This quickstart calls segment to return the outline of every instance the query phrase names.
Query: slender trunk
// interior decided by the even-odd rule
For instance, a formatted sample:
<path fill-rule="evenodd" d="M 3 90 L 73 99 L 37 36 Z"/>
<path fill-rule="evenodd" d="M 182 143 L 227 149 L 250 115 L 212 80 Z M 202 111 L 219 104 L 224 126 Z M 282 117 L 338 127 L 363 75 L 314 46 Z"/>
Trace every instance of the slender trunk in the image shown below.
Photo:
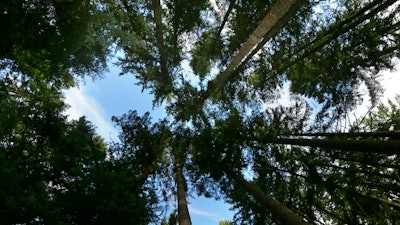
<path fill-rule="evenodd" d="M 369 165 L 375 167 L 382 167 L 388 169 L 394 169 L 398 167 L 389 163 L 381 162 L 381 160 L 370 161 L 366 161 L 362 159 L 354 157 L 352 157 L 350 158 L 342 154 L 336 154 L 328 157 L 331 157 L 332 159 L 336 159 L 344 161 L 348 163 L 357 163 L 365 165 Z"/>
<path fill-rule="evenodd" d="M 279 75 L 292 66 L 303 60 L 336 38 L 354 28 L 358 25 L 374 16 L 396 2 L 398 0 L 389 0 L 385 2 L 381 0 L 376 0 L 365 7 L 342 22 L 334 25 L 324 34 L 319 37 L 299 51 L 305 50 L 304 53 L 287 64 L 283 65 L 280 69 L 277 70 Z"/>
<path fill-rule="evenodd" d="M 385 199 L 371 195 L 369 195 L 363 192 L 354 192 L 358 195 L 372 199 L 373 199 L 383 204 L 385 204 L 392 207 L 397 208 L 399 211 L 400 209 L 400 203 L 399 203 Z"/>
<path fill-rule="evenodd" d="M 319 147 L 325 149 L 334 149 L 352 152 L 375 153 L 382 154 L 391 155 L 400 153 L 400 140 L 389 140 L 385 141 L 373 140 L 334 140 L 312 139 L 291 139 L 287 138 L 283 139 L 279 138 L 277 139 L 269 140 L 270 143 L 296 145 L 300 146 Z"/>
<path fill-rule="evenodd" d="M 241 176 L 231 171 L 226 171 L 227 175 L 232 179 L 236 181 L 240 186 L 248 192 L 254 197 L 266 206 L 267 209 L 272 213 L 274 218 L 276 218 L 284 224 L 293 225 L 304 225 L 309 224 L 304 221 L 301 217 L 288 208 L 278 201 L 264 193 L 263 191 L 256 186 L 248 182 Z"/>
<path fill-rule="evenodd" d="M 400 139 L 400 132 L 396 131 L 378 131 L 374 132 L 360 132 L 340 133 L 314 133 L 294 134 L 290 134 L 289 136 L 299 136 L 318 137 L 366 137 L 376 137 L 374 138 L 381 137 L 386 137 L 394 139 Z"/>
<path fill-rule="evenodd" d="M 217 33 L 218 35 L 219 36 L 223 29 L 225 25 L 228 20 L 230 14 L 232 10 L 234 5 L 235 5 L 235 0 L 232 0 L 229 5 L 228 9 L 224 16 L 223 20 L 219 28 Z"/>
<path fill-rule="evenodd" d="M 153 0 L 152 3 L 153 3 L 153 7 L 154 19 L 156 26 L 156 31 L 157 47 L 159 52 L 161 72 L 161 76 L 164 82 L 168 80 L 168 76 L 167 63 L 166 53 L 164 45 L 163 32 L 162 25 L 162 10 L 160 2 L 160 0 Z"/>
<path fill-rule="evenodd" d="M 356 172 L 360 175 L 358 176 L 373 178 L 371 177 L 385 178 L 397 183 L 399 180 L 400 182 L 400 177 L 397 177 L 397 175 L 392 175 L 381 173 L 380 172 L 375 170 L 371 171 L 366 170 L 365 167 L 359 167 L 358 170 L 360 171 Z M 321 168 L 329 168 L 343 171 L 344 172 L 353 170 L 353 168 L 351 168 L 344 166 L 340 166 L 334 163 L 331 164 L 321 165 Z"/>
<path fill-rule="evenodd" d="M 177 188 L 178 208 L 178 217 L 179 225 L 191 225 L 191 221 L 186 198 L 186 193 L 185 182 L 182 171 L 182 167 L 180 163 L 176 163 L 176 178 Z"/>
<path fill-rule="evenodd" d="M 206 91 L 201 94 L 199 103 L 201 104 L 218 88 L 223 86 L 231 75 L 234 70 L 245 58 L 251 51 L 260 41 L 280 20 L 284 18 L 294 16 L 289 14 L 291 7 L 296 4 L 304 4 L 308 1 L 304 0 L 278 0 L 274 2 L 270 9 L 264 18 L 245 43 L 243 43 L 241 47 L 235 56 L 223 72 L 218 75 L 214 80 L 209 82 L 208 86 Z"/>

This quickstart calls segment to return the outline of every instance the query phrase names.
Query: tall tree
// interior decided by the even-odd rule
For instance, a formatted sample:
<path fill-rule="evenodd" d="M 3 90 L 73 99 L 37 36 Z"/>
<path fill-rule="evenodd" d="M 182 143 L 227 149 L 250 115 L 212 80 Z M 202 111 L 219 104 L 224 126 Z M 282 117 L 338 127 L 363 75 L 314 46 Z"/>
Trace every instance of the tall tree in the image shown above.
<path fill-rule="evenodd" d="M 176 162 L 175 168 L 176 172 L 177 193 L 178 205 L 178 217 L 179 225 L 192 225 L 191 221 L 188 208 L 188 204 L 186 198 L 186 186 L 187 186 L 184 178 L 182 170 L 182 166 L 180 162 Z"/>
<path fill-rule="evenodd" d="M 0 194 L 1 202 L 0 218 L 4 223 L 11 224 L 109 224 L 130 223 L 134 221 L 141 224 L 147 224 L 153 217 L 148 203 L 151 191 L 144 192 L 140 183 L 134 175 L 138 171 L 130 171 L 128 166 L 121 167 L 120 161 L 109 162 L 106 158 L 106 146 L 102 138 L 97 136 L 92 125 L 83 118 L 76 121 L 67 121 L 66 117 L 63 112 L 66 107 L 62 101 L 60 91 L 42 81 L 22 76 L 17 77 L 9 76 L 2 81 L 1 97 L 0 101 L 8 107 L 1 107 L 0 116 L 2 125 L 0 135 L 0 156 L 1 162 L 0 171 L 1 175 L 0 184 L 2 190 Z M 109 215 L 119 215 L 116 219 Z M 130 189 L 138 185 L 139 189 Z M 121 208 L 121 204 L 127 207 Z"/>
<path fill-rule="evenodd" d="M 225 70 L 219 74 L 215 80 L 211 81 L 208 84 L 207 90 L 201 95 L 200 104 L 212 94 L 216 88 L 222 87 L 234 70 L 245 58 L 262 38 L 263 38 L 266 33 L 270 32 L 273 27 L 284 17 L 291 17 L 297 10 L 290 10 L 294 5 L 297 9 L 302 6 L 296 2 L 306 3 L 304 1 L 297 0 L 291 1 L 282 1 L 278 0 L 271 5 L 269 10 L 265 17 L 254 31 L 249 37 L 246 42 L 243 43 L 241 47 L 232 60 L 227 66 Z M 292 14 L 288 14 L 289 11 Z"/>

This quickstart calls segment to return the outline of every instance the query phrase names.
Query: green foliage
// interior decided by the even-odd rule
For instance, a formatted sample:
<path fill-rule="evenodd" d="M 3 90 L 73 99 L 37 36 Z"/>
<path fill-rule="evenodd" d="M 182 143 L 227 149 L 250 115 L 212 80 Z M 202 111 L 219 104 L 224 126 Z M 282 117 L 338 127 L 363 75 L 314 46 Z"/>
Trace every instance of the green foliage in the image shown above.
<path fill-rule="evenodd" d="M 111 161 L 107 159 L 106 152 L 114 153 L 112 149 L 107 150 L 107 146 L 102 138 L 96 135 L 94 128 L 86 119 L 82 118 L 76 121 L 67 121 L 63 114 L 66 107 L 63 102 L 60 87 L 45 79 L 45 75 L 33 77 L 11 71 L 3 70 L 0 82 L 0 103 L 5 106 L 0 108 L 0 174 L 0 195 L 1 203 L 0 220 L 7 224 L 119 224 L 124 223 L 147 224 L 153 219 L 151 200 L 153 194 L 151 190 L 144 190 L 142 178 L 137 177 L 139 167 L 134 167 L 129 171 L 129 164 L 123 163 L 125 159 Z"/>
<path fill-rule="evenodd" d="M 400 115 L 399 113 L 400 97 L 398 94 L 395 98 L 395 102 L 389 99 L 387 105 L 380 103 L 377 107 L 375 111 L 370 111 L 366 117 L 354 124 L 357 125 L 352 129 L 356 130 L 375 131 L 399 131 L 400 127 Z"/>
<path fill-rule="evenodd" d="M 336 114 L 342 114 L 353 107 L 360 101 L 361 95 L 356 91 L 360 84 L 366 84 L 373 104 L 377 102 L 382 91 L 382 88 L 377 80 L 377 74 L 384 68 L 393 68 L 392 57 L 396 57 L 399 53 L 394 49 L 398 48 L 398 34 L 393 34 L 393 30 L 398 30 L 398 25 L 393 16 L 398 10 L 393 10 L 384 16 L 370 12 L 365 20 L 359 20 L 354 15 L 363 8 L 356 9 L 349 7 L 348 11 L 338 12 L 336 21 L 329 27 L 322 27 L 316 22 L 315 26 L 310 28 L 310 32 L 303 35 L 301 40 L 308 40 L 304 44 L 283 39 L 277 43 L 277 52 L 273 55 L 277 71 L 287 71 L 286 77 L 291 83 L 291 91 L 315 99 L 328 108 L 334 106 L 337 110 Z M 348 32 L 344 31 L 346 26 L 353 26 Z M 387 3 L 377 4 L 376 9 Z M 344 13 L 347 17 L 341 18 Z M 289 69 L 284 68 L 289 65 Z"/>
<path fill-rule="evenodd" d="M 167 7 L 170 13 L 171 18 L 169 18 L 171 22 L 174 33 L 181 34 L 185 32 L 189 32 L 193 30 L 193 28 L 203 26 L 204 21 L 200 14 L 208 8 L 210 3 L 206 1 L 201 1 L 195 2 L 188 0 L 171 0 L 166 2 Z"/>
<path fill-rule="evenodd" d="M 233 224 L 229 221 L 223 220 L 224 221 L 219 221 L 219 225 L 229 225 Z"/>
<path fill-rule="evenodd" d="M 198 43 L 196 43 L 195 47 L 192 51 L 192 55 L 193 59 L 191 60 L 190 65 L 193 69 L 195 73 L 202 79 L 207 76 L 210 71 L 213 65 L 213 61 L 221 56 L 221 51 L 222 45 L 221 40 L 215 37 L 214 38 L 215 34 L 204 32 Z"/>
<path fill-rule="evenodd" d="M 50 80 L 55 77 L 63 80 L 66 86 L 71 75 L 80 76 L 88 74 L 97 75 L 106 68 L 106 57 L 109 51 L 108 49 L 110 44 L 107 35 L 105 35 L 107 28 L 105 21 L 105 17 L 96 5 L 91 1 L 51 1 L 44 0 L 31 3 L 26 2 L 4 1 L 0 3 L 1 21 L 9 21 L 1 24 L 0 60 L 10 60 L 17 65 L 11 68 L 30 76 L 38 76 L 38 73 Z"/>

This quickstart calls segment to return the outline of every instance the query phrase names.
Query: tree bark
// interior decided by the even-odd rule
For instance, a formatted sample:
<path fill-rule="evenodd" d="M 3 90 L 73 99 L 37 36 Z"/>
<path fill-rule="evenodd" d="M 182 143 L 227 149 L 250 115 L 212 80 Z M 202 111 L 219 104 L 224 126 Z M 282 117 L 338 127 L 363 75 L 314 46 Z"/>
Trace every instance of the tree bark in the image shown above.
<path fill-rule="evenodd" d="M 263 46 L 281 30 L 297 12 L 301 7 L 304 3 L 301 1 L 297 1 L 296 3 L 292 5 L 290 9 L 288 11 L 285 17 L 284 17 L 280 20 L 265 34 L 263 38 L 251 52 L 242 62 L 235 70 L 232 75 L 235 76 L 241 72 L 245 67 L 248 62 Z"/>
<path fill-rule="evenodd" d="M 164 82 L 168 80 L 168 76 L 167 61 L 166 53 L 164 45 L 163 33 L 162 24 L 162 9 L 161 7 L 160 0 L 153 0 L 152 3 L 153 3 L 153 7 L 154 19 L 156 26 L 156 31 L 157 47 L 159 52 L 160 58 L 160 65 L 161 69 L 160 70 L 161 76 Z"/>
<path fill-rule="evenodd" d="M 315 137 L 319 136 L 328 137 L 375 137 L 386 137 L 396 139 L 400 139 L 400 132 L 396 131 L 378 131 L 374 132 L 359 132 L 339 133 L 317 133 L 291 134 L 288 136 L 302 136 Z"/>
<path fill-rule="evenodd" d="M 177 188 L 178 208 L 178 219 L 179 225 L 191 225 L 191 221 L 186 198 L 186 193 L 185 182 L 182 171 L 182 167 L 180 163 L 176 163 L 176 178 Z"/>
<path fill-rule="evenodd" d="M 200 100 L 199 104 L 202 104 L 218 87 L 222 87 L 226 82 L 231 75 L 234 70 L 245 58 L 251 51 L 270 30 L 281 20 L 288 17 L 292 17 L 294 15 L 290 10 L 293 5 L 299 6 L 304 4 L 308 1 L 304 0 L 278 0 L 274 2 L 267 14 L 254 31 L 249 37 L 247 41 L 244 43 L 235 56 L 223 72 L 222 72 L 212 81 L 210 81 L 206 91 L 201 94 Z"/>
<path fill-rule="evenodd" d="M 241 187 L 266 206 L 267 209 L 272 213 L 275 218 L 279 219 L 282 224 L 293 225 L 306 225 L 310 223 L 305 222 L 301 217 L 288 208 L 278 201 L 264 193 L 263 191 L 256 186 L 248 182 L 241 176 L 231 171 L 225 171 L 229 177 L 237 182 Z"/>
<path fill-rule="evenodd" d="M 302 146 L 317 147 L 325 149 L 331 149 L 342 150 L 352 152 L 375 153 L 381 154 L 392 155 L 400 153 L 400 140 L 389 140 L 385 141 L 373 140 L 335 140 L 313 139 L 300 139 L 280 138 L 277 139 L 273 139 L 268 141 L 269 143 L 282 144 L 295 145 Z"/>

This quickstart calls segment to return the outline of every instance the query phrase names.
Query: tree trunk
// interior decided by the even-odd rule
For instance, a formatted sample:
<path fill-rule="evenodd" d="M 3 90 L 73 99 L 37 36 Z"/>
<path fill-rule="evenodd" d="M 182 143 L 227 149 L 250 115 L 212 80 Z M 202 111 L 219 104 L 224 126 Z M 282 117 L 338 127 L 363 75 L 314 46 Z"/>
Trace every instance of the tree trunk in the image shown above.
<path fill-rule="evenodd" d="M 230 1 L 228 9 L 225 14 L 222 22 L 221 23 L 221 24 L 217 32 L 218 36 L 220 35 L 225 25 L 228 20 L 229 16 L 230 15 L 234 5 L 235 5 L 235 0 L 231 1 Z"/>
<path fill-rule="evenodd" d="M 168 76 L 167 62 L 166 51 L 165 51 L 163 35 L 162 24 L 162 10 L 160 2 L 160 0 L 154 0 L 152 1 L 153 5 L 153 8 L 154 18 L 156 26 L 156 31 L 157 47 L 159 52 L 160 58 L 160 63 L 161 71 L 160 71 L 163 82 L 168 81 L 169 74 Z"/>
<path fill-rule="evenodd" d="M 179 225 L 191 225 L 191 221 L 187 203 L 186 198 L 186 193 L 185 182 L 182 171 L 182 167 L 180 163 L 176 163 L 176 179 L 177 187 L 178 207 L 178 217 Z"/>
<path fill-rule="evenodd" d="M 396 154 L 400 153 L 400 140 L 389 140 L 385 141 L 373 140 L 335 140 L 313 139 L 285 139 L 279 138 L 277 139 L 269 140 L 268 143 L 283 144 L 303 146 L 316 147 L 327 149 L 333 149 L 346 151 L 353 152 L 374 153 L 390 155 Z"/>
<path fill-rule="evenodd" d="M 400 208 L 400 203 L 395 202 L 390 200 L 381 198 L 376 196 L 365 194 L 367 193 L 361 192 L 354 192 L 355 194 L 372 199 L 373 199 L 381 203 L 381 204 L 385 204 L 392 207 L 397 209 L 398 211 Z"/>
<path fill-rule="evenodd" d="M 359 11 L 353 14 L 345 20 L 341 22 L 333 24 L 328 30 L 328 31 L 321 35 L 316 39 L 299 51 L 299 52 L 303 52 L 305 50 L 303 54 L 299 56 L 294 58 L 292 61 L 278 69 L 278 74 L 280 74 L 292 66 L 303 60 L 333 40 L 337 38 L 341 35 L 356 27 L 356 26 L 369 19 L 381 12 L 394 3 L 398 0 L 390 0 L 384 1 L 380 0 L 376 0 L 366 6 Z"/>
<path fill-rule="evenodd" d="M 262 39 L 281 19 L 293 16 L 295 14 L 289 15 L 290 10 L 293 5 L 299 6 L 304 4 L 308 1 L 304 0 L 278 0 L 274 2 L 270 9 L 264 18 L 245 43 L 243 43 L 241 47 L 235 56 L 230 63 L 222 73 L 212 81 L 210 81 L 206 91 L 201 94 L 200 101 L 199 103 L 201 104 L 218 88 L 223 86 L 231 75 L 234 70 L 245 58 L 251 51 Z"/>
<path fill-rule="evenodd" d="M 301 1 L 297 1 L 296 3 L 291 6 L 286 15 L 280 20 L 265 34 L 263 38 L 251 52 L 241 63 L 233 72 L 232 76 L 237 76 L 245 67 L 248 62 L 262 47 L 282 29 L 297 12 L 301 7 L 305 3 Z"/>
<path fill-rule="evenodd" d="M 352 138 L 361 137 L 372 137 L 376 138 L 381 137 L 387 137 L 393 139 L 400 139 L 400 132 L 396 131 L 377 131 L 375 132 L 359 132 L 339 133 L 317 133 L 291 134 L 288 136 L 294 136 L 298 137 L 299 136 L 318 137 L 354 137 Z"/>
<path fill-rule="evenodd" d="M 307 225 L 308 223 L 304 221 L 301 217 L 288 208 L 278 201 L 264 193 L 263 191 L 256 186 L 248 182 L 243 178 L 239 175 L 231 171 L 225 171 L 229 177 L 237 182 L 242 188 L 248 192 L 255 198 L 265 205 L 268 210 L 273 214 L 273 216 L 282 222 L 282 224 L 293 225 Z"/>

